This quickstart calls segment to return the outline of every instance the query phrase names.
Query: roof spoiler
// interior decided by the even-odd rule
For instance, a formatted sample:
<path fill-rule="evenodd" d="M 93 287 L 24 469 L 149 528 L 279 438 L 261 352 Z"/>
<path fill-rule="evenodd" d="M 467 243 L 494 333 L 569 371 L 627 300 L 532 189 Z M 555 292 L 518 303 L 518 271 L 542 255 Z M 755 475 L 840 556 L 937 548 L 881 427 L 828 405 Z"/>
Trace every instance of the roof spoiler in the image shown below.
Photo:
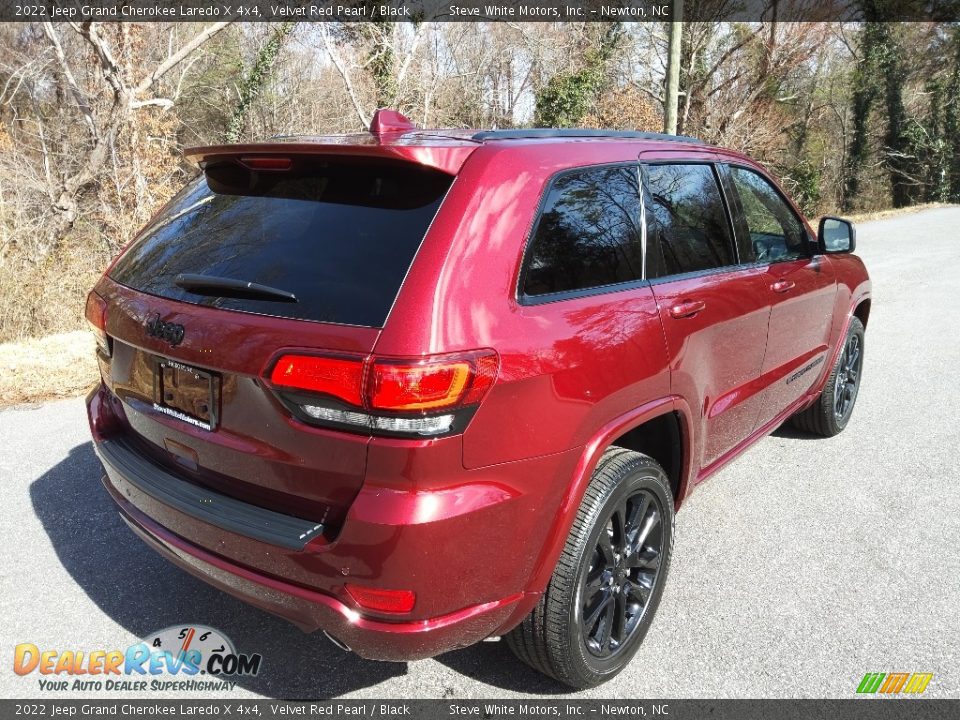
<path fill-rule="evenodd" d="M 264 142 L 200 146 L 185 149 L 184 154 L 186 158 L 203 166 L 214 160 L 242 160 L 248 167 L 259 163 L 248 162 L 254 158 L 281 159 L 299 155 L 330 155 L 384 158 L 424 165 L 452 175 L 457 173 L 467 158 L 478 146 L 474 143 L 456 139 L 409 134 L 419 128 L 407 118 L 396 110 L 382 109 L 376 111 L 370 123 L 369 133 L 308 137 L 278 137 Z"/>

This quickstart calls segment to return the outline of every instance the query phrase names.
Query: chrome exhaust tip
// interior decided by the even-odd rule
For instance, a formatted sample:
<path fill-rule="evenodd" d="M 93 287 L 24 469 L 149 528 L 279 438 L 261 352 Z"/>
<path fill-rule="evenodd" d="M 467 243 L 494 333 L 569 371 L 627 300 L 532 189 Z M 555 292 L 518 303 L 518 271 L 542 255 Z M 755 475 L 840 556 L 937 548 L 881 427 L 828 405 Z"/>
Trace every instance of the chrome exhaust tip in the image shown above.
<path fill-rule="evenodd" d="M 321 631 L 325 637 L 333 644 L 340 649 L 346 652 L 352 652 L 351 648 L 343 642 L 329 633 L 325 630 Z"/>

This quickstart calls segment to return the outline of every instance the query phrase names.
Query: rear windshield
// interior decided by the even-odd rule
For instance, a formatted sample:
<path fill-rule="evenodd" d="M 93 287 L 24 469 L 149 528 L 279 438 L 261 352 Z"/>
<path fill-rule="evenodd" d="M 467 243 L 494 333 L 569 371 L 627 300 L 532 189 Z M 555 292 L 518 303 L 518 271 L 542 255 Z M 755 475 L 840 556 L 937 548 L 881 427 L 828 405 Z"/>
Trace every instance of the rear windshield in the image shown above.
<path fill-rule="evenodd" d="M 114 266 L 110 276 L 117 282 L 146 293 L 205 306 L 314 321 L 374 327 L 382 327 L 419 246 L 453 178 L 415 165 L 356 159 L 346 160 L 295 159 L 290 170 L 254 172 L 233 161 L 214 165 L 183 189 Z M 196 275 L 259 284 L 296 296 L 293 301 L 196 284 Z"/>

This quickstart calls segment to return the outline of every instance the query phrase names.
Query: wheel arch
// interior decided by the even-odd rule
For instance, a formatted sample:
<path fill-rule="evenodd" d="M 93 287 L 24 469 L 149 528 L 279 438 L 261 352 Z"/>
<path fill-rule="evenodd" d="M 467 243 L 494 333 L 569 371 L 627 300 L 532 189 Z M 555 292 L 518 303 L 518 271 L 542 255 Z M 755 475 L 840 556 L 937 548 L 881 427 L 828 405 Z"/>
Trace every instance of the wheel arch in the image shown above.
<path fill-rule="evenodd" d="M 683 448 L 684 429 L 679 413 L 675 410 L 659 414 L 631 427 L 610 441 L 606 447 L 617 446 L 643 454 L 652 458 L 663 468 L 667 475 L 675 505 L 679 505 L 682 497 L 682 489 L 684 485 L 683 464 L 686 454 Z"/>
<path fill-rule="evenodd" d="M 630 412 L 615 418 L 598 430 L 584 448 L 547 535 L 548 539 L 537 560 L 526 591 L 535 594 L 541 593 L 549 581 L 593 473 L 604 451 L 623 437 L 636 444 L 632 449 L 647 446 L 660 433 L 667 432 L 678 442 L 680 447 L 669 451 L 676 481 L 671 478 L 671 489 L 674 493 L 675 506 L 679 507 L 689 490 L 692 475 L 693 439 L 689 407 L 679 396 L 671 396 L 649 402 Z M 643 428 L 656 428 L 652 435 L 643 435 Z"/>
<path fill-rule="evenodd" d="M 671 477 L 671 489 L 674 493 L 675 507 L 679 508 L 692 485 L 694 450 L 694 438 L 689 405 L 680 396 L 669 396 L 643 405 L 608 422 L 586 443 L 556 514 L 546 535 L 547 539 L 538 556 L 524 592 L 525 597 L 496 634 L 503 634 L 519 624 L 535 605 L 549 582 L 593 473 L 604 452 L 619 439 L 627 437 L 632 441 L 649 442 L 649 437 L 636 432 L 655 422 L 669 428 L 672 422 L 676 428 L 676 438 L 680 445 L 676 465 L 676 484 Z"/>
<path fill-rule="evenodd" d="M 830 373 L 842 350 L 853 318 L 856 317 L 866 327 L 871 307 L 871 296 L 870 291 L 860 293 L 850 304 L 840 332 L 829 353 L 828 360 L 824 365 L 816 384 L 810 391 L 807 406 L 815 400 L 823 390 Z"/>
<path fill-rule="evenodd" d="M 860 299 L 853 309 L 852 315 L 857 317 L 866 329 L 871 308 L 871 298 L 867 296 Z"/>

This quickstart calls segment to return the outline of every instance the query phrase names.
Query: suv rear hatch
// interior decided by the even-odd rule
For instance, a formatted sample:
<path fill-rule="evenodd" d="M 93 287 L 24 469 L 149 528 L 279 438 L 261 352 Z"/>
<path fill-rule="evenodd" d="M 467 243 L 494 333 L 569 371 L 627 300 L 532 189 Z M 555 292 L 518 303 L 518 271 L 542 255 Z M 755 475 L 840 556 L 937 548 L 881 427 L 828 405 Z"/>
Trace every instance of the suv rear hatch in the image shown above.
<path fill-rule="evenodd" d="M 363 483 L 368 436 L 312 427 L 295 419 L 263 377 L 283 351 L 370 354 L 414 257 L 468 149 L 459 145 L 442 170 L 397 155 L 393 146 L 278 145 L 205 148 L 200 154 L 204 172 L 165 206 L 108 271 L 91 296 L 104 298 L 106 343 L 99 357 L 106 385 L 123 403 L 123 439 L 146 458 L 186 479 L 238 500 L 323 524 L 325 536 L 334 534 Z"/>

